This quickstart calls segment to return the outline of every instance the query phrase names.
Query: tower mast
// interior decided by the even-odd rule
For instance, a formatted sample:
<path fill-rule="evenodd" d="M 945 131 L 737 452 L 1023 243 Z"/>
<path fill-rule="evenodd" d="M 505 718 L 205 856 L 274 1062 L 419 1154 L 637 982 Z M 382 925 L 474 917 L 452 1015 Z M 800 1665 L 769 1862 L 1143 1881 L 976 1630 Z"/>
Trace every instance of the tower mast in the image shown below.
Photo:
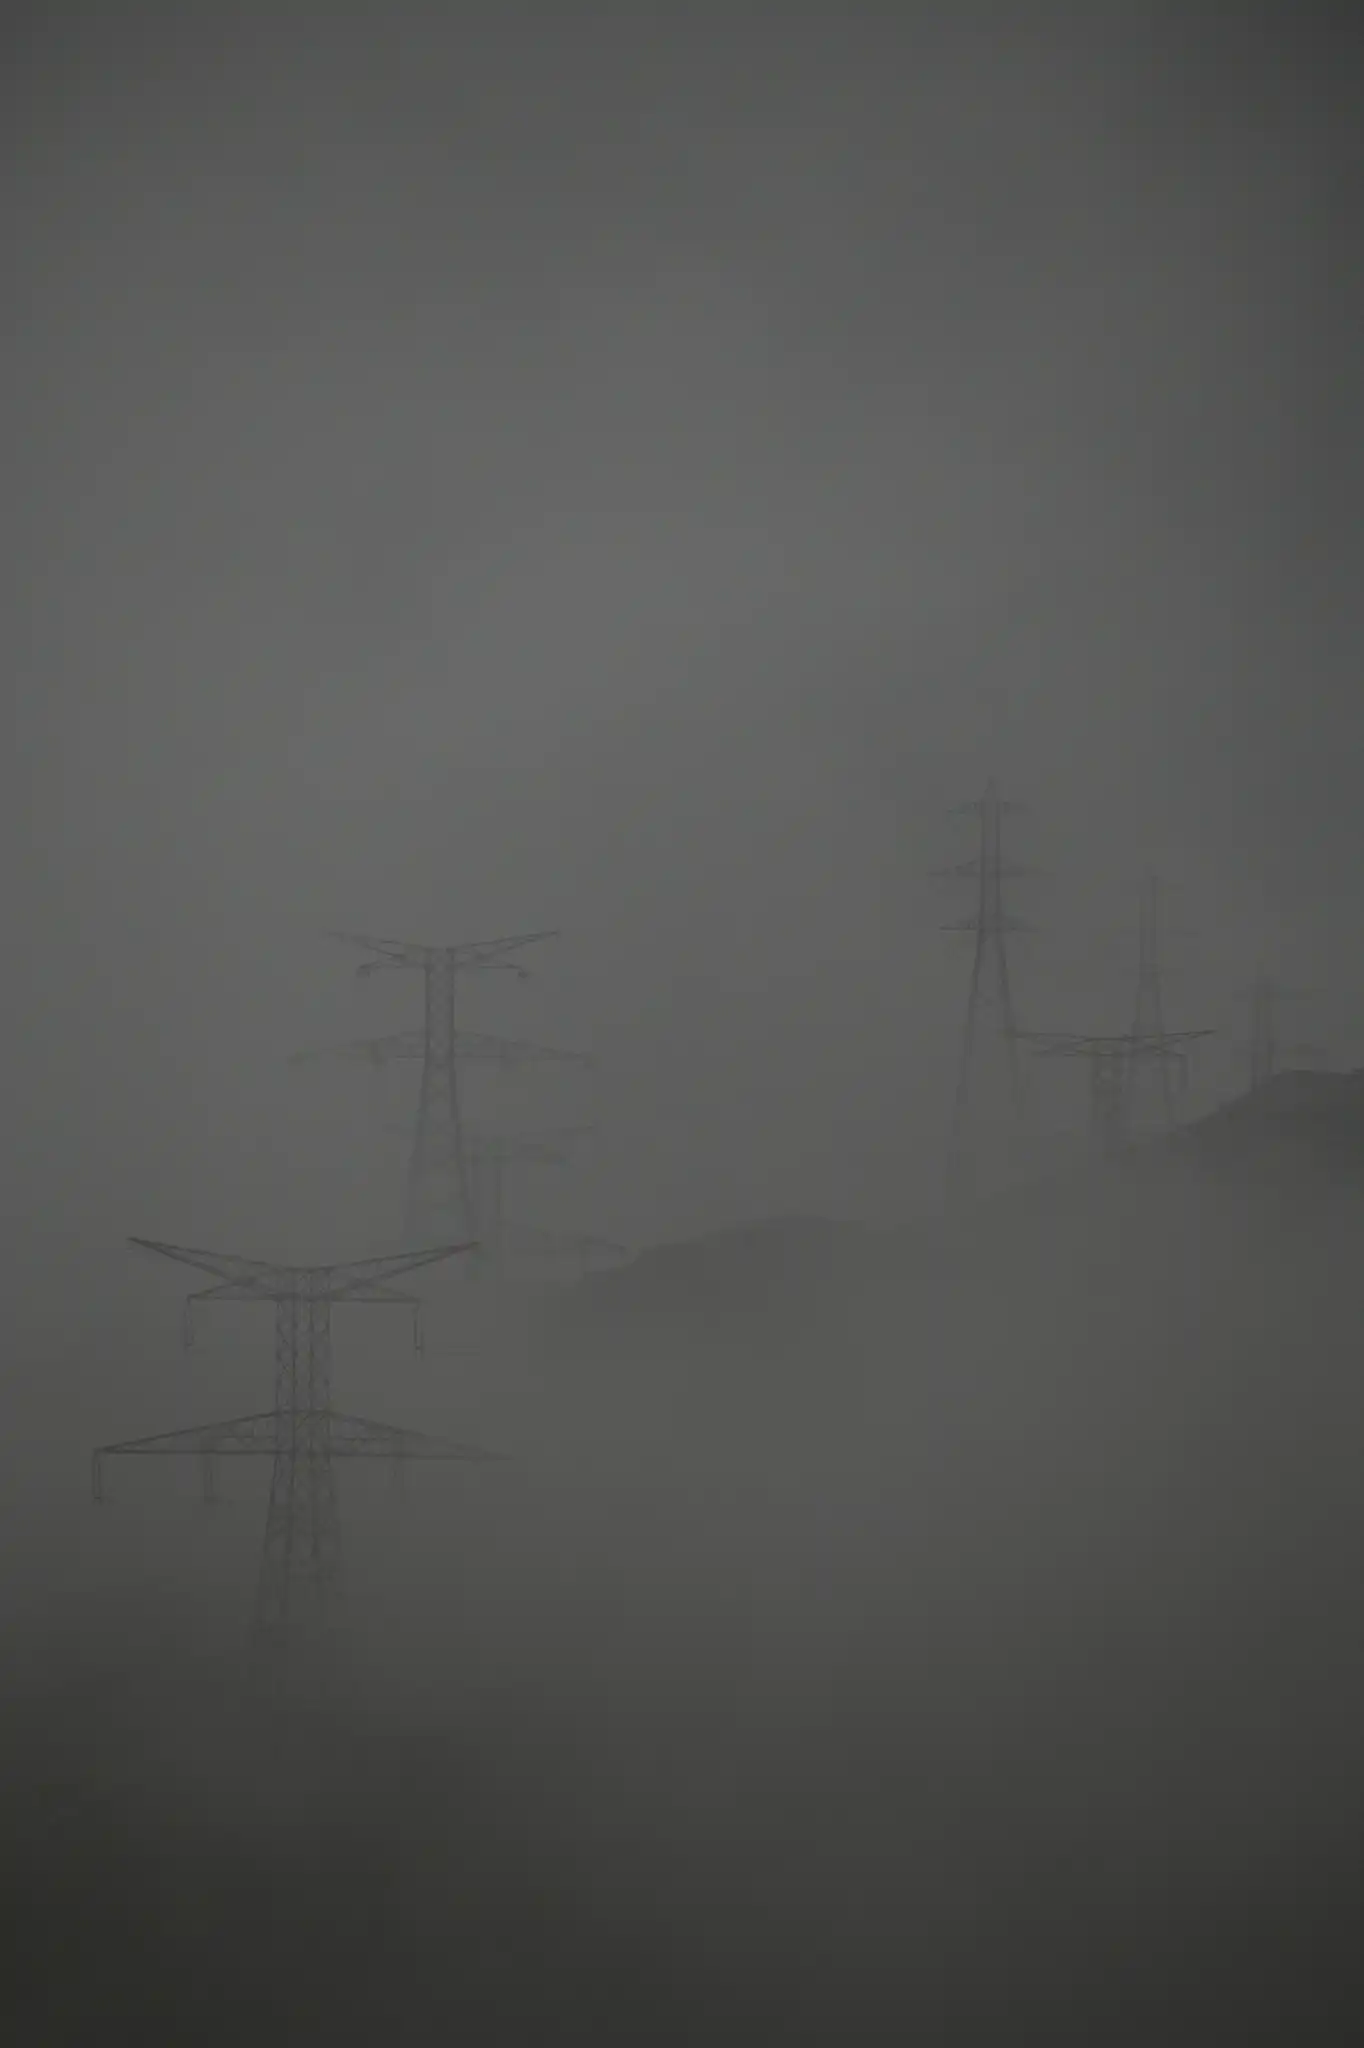
<path fill-rule="evenodd" d="M 1267 1083 L 1279 1069 L 1284 1056 L 1311 1061 L 1321 1056 L 1322 1047 L 1307 1043 L 1285 1043 L 1280 1040 L 1278 1026 L 1279 1005 L 1286 1000 L 1304 998 L 1310 991 L 1286 987 L 1262 968 L 1248 988 L 1240 993 L 1240 1000 L 1248 1002 L 1250 1010 L 1250 1038 L 1246 1050 L 1248 1062 L 1248 1087 L 1253 1090 Z"/>
<path fill-rule="evenodd" d="M 1026 1111 L 1025 1085 L 1018 1046 L 1019 1033 L 1013 998 L 1007 938 L 1025 927 L 1005 909 L 1005 882 L 1026 872 L 1004 858 L 1002 820 L 1022 807 L 1003 800 L 993 779 L 979 800 L 956 807 L 959 813 L 975 813 L 980 823 L 976 858 L 935 872 L 939 878 L 974 881 L 976 898 L 973 915 L 943 927 L 948 931 L 973 933 L 975 942 L 953 1101 L 949 1145 L 947 1196 L 950 1205 L 970 1195 L 973 1180 L 972 1125 L 977 1102 L 982 1044 L 982 1012 L 993 1010 L 1008 1072 L 1009 1105 L 1015 1129 L 1021 1129 Z"/>
<path fill-rule="evenodd" d="M 1163 932 L 1163 884 L 1155 875 L 1145 876 L 1140 895 L 1136 989 L 1130 1035 L 1133 1047 L 1145 1047 L 1165 1040 Z M 1135 1116 L 1137 1098 L 1143 1077 L 1151 1075 L 1157 1088 L 1161 1128 L 1169 1132 L 1175 1124 L 1174 1084 L 1176 1061 L 1146 1053 L 1136 1053 L 1127 1060 L 1123 1082 L 1129 1097 L 1123 1112 L 1129 1127 Z"/>
<path fill-rule="evenodd" d="M 404 1216 L 404 1238 L 409 1244 L 448 1230 L 478 1237 L 477 1199 L 465 1135 L 460 1083 L 460 1060 L 490 1059 L 505 1064 L 521 1064 L 531 1059 L 576 1061 L 576 1057 L 456 1029 L 455 994 L 457 980 L 468 973 L 502 971 L 524 979 L 529 971 L 512 956 L 525 947 L 557 935 L 551 931 L 440 947 L 343 933 L 332 936 L 371 955 L 357 967 L 358 979 L 386 971 L 417 971 L 423 975 L 424 1015 L 422 1031 L 354 1042 L 333 1050 L 381 1065 L 393 1060 L 418 1062 L 421 1075 L 410 1150 Z"/>

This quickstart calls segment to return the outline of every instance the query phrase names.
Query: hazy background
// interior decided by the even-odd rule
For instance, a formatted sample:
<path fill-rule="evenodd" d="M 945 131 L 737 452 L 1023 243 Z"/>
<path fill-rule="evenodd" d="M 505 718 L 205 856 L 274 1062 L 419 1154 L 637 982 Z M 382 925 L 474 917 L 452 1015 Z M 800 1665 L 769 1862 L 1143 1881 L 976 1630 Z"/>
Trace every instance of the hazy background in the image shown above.
<path fill-rule="evenodd" d="M 995 773 L 1034 809 L 1015 844 L 1049 873 L 1019 903 L 1041 928 L 1023 972 L 1028 1022 L 1103 1030 L 1126 1021 L 1134 889 L 1147 862 L 1183 888 L 1177 1017 L 1227 1026 L 1262 922 L 1287 975 L 1327 986 L 1338 1052 L 1355 1057 L 1361 1025 L 1352 531 L 1358 503 L 1355 43 L 1346 12 L 1312 7 L 839 8 L 313 7 L 21 9 L 9 33 L 10 505 L 4 626 L 18 719 L 9 756 L 8 1208 L 19 1228 L 82 1248 L 127 1226 L 267 1251 L 318 1225 L 319 1256 L 388 1226 L 361 1077 L 288 1074 L 290 1048 L 411 1018 L 416 989 L 357 992 L 319 932 L 334 925 L 434 940 L 561 924 L 536 983 L 471 993 L 474 1021 L 592 1047 L 603 1063 L 591 1222 L 634 1243 L 770 1210 L 907 1214 L 935 1195 L 965 957 L 936 927 L 966 907 L 924 873 L 971 850 L 944 811 Z"/>
<path fill-rule="evenodd" d="M 1027 804 L 1019 983 L 1030 1025 L 1121 1029 L 1131 998 L 1136 887 L 1153 865 L 1174 884 L 1172 1025 L 1224 1033 L 1197 1080 L 1209 1106 L 1238 1084 L 1234 990 L 1266 963 L 1321 993 L 1292 1028 L 1364 1063 L 1359 518 L 1359 37 L 1347 7 L 1213 6 L 80 6 L 13 10 L 6 31 L 4 332 L 10 508 L 0 620 L 15 711 L 4 759 L 5 1596 L 43 1668 L 186 1672 L 237 1620 L 259 1533 L 258 1492 L 191 1537 L 186 1493 L 134 1469 L 97 1534 L 82 1496 L 88 1445 L 257 1406 L 269 1334 L 246 1310 L 178 1357 L 176 1275 L 134 1265 L 128 1230 L 252 1255 L 353 1257 L 395 1228 L 402 1079 L 288 1069 L 294 1048 L 417 1022 L 417 986 L 357 986 L 328 926 L 443 942 L 547 925 L 565 932 L 525 983 L 468 992 L 470 1025 L 592 1050 L 598 1137 L 588 1166 L 541 1213 L 639 1245 L 789 1211 L 904 1225 L 935 1204 L 968 959 L 938 928 L 970 906 L 927 876 L 973 849 L 950 810 L 994 775 Z M 1039 1893 L 1064 1927 L 1108 1857 L 1177 1947 L 1193 1923 L 1281 1928 L 1294 1898 L 1332 1899 L 1359 1837 L 1347 1727 L 1361 1681 L 1349 1645 L 1308 1655 L 1297 1599 L 1323 1583 L 1245 1535 L 1281 1507 L 1291 1458 L 1325 1556 L 1349 1555 L 1343 1462 L 1323 1480 L 1275 1377 L 1296 1332 L 1346 1323 L 1352 1214 L 1331 1240 L 1339 1294 L 1300 1263 L 1264 1274 L 1220 1334 L 1198 1457 L 1179 1439 L 1201 1318 L 1248 1264 L 1233 1232 L 1211 1276 L 1189 1258 L 1134 1334 L 1101 1276 L 1057 1314 L 995 1302 L 917 1333 L 865 1306 L 856 1344 L 831 1323 L 801 1380 L 933 1362 L 932 1421 L 849 1395 L 828 1463 L 826 1414 L 789 1430 L 757 1475 L 761 1420 L 781 1414 L 789 1331 L 733 1392 L 719 1339 L 674 1339 L 708 1363 L 683 1422 L 657 1334 L 579 1386 L 520 1356 L 468 1372 L 448 1302 L 425 1365 L 391 1364 L 402 1336 L 344 1336 L 341 1403 L 515 1449 L 521 1462 L 426 1489 L 408 1538 L 382 1535 L 380 1499 L 347 1493 L 361 1611 L 383 1617 L 412 1719 L 469 1733 L 401 1797 L 471 1827 L 521 1874 L 482 1896 L 510 1952 L 540 1921 L 517 1887 L 588 1913 L 608 1984 L 622 1949 L 706 2002 L 679 1949 L 702 1897 L 746 1971 L 778 2004 L 791 1933 L 831 1924 L 844 1962 L 904 1945 L 904 1898 L 935 1909 L 944 1969 L 978 1973 L 978 1915 Z M 1209 1567 L 1192 1592 L 1175 1537 L 1152 1559 L 1147 1518 L 1213 1539 L 1208 1474 L 1240 1470 L 1217 1431 L 1260 1344 L 1233 1591 Z M 166 1770 L 168 1694 L 93 1759 L 165 1854 L 147 1785 L 203 1783 L 219 1752 L 198 1704 L 179 1777 Z M 15 1864 L 35 1925 L 96 1924 L 119 1885 L 85 1837 Z M 392 1800 L 376 1787 L 334 1895 L 371 1932 Z M 1122 1472 L 1113 1586 L 1068 1570 Z M 996 1485 L 1047 1486 L 1068 1457 L 1058 1518 L 1025 1542 Z M 1206 1606 L 1236 1617 L 1209 1691 L 1184 1717 Z M 1061 1817 L 1032 1832 L 1037 1755 L 1065 1756 Z M 576 1121 L 582 1100 L 540 1080 L 502 1107 Z M 1312 1783 L 1290 1798 L 1255 1744 L 1283 1738 Z M 1309 1708 L 1277 1724 L 1274 1673 L 1313 1672 Z M 1228 1786 L 1187 1816 L 1253 1699 Z M 1081 1077 L 1053 1076 L 1046 1116 L 1082 1124 Z M 1316 1428 L 1358 1440 L 1350 1407 L 1317 1390 Z M 1096 1686 L 1111 1711 L 1091 1757 L 1074 1731 Z M 1311 1354 L 1321 1381 L 1353 1371 L 1344 1338 Z M 1130 1388 L 1084 1407 L 1097 1359 Z"/>

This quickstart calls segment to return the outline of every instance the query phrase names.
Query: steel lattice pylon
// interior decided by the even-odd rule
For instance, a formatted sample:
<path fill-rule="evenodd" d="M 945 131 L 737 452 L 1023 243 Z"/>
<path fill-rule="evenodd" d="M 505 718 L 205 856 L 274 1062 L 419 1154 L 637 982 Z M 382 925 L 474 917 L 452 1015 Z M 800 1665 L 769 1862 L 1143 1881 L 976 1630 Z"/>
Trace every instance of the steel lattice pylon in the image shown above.
<path fill-rule="evenodd" d="M 589 1134 L 583 1127 L 547 1131 L 506 1134 L 475 1132 L 469 1134 L 469 1154 L 480 1222 L 480 1247 L 491 1275 L 500 1282 L 509 1276 L 509 1255 L 517 1228 L 506 1215 L 505 1186 L 508 1169 L 527 1164 L 564 1165 L 570 1160 L 572 1142 Z"/>
<path fill-rule="evenodd" d="M 507 938 L 440 947 L 340 933 L 332 935 L 373 955 L 356 970 L 361 978 L 387 970 L 420 970 L 424 984 L 424 1029 L 357 1041 L 294 1056 L 299 1061 L 331 1056 L 361 1059 L 379 1067 L 395 1061 L 420 1063 L 421 1077 L 411 1145 L 403 1233 L 409 1243 L 447 1229 L 480 1237 L 477 1197 L 464 1124 L 459 1073 L 461 1061 L 484 1062 L 507 1067 L 546 1063 L 590 1066 L 590 1058 L 524 1042 L 457 1030 L 455 1020 L 455 984 L 462 974 L 500 970 L 525 977 L 527 970 L 509 956 L 521 948 L 557 935 L 549 931 Z"/>
<path fill-rule="evenodd" d="M 629 1246 L 588 1233 L 556 1231 L 505 1223 L 504 1237 L 507 1248 L 527 1258 L 554 1264 L 567 1263 L 580 1279 L 597 1268 L 627 1263 L 634 1255 Z"/>
<path fill-rule="evenodd" d="M 1245 1049 L 1248 1065 L 1248 1084 L 1251 1090 L 1265 1085 L 1278 1072 L 1285 1057 L 1313 1064 L 1322 1057 L 1323 1048 L 1317 1043 L 1284 1043 L 1278 1036 L 1278 1011 L 1281 1001 L 1307 997 L 1312 991 L 1286 987 L 1261 968 L 1248 989 L 1239 992 L 1239 999 L 1248 1002 L 1250 1010 L 1250 1039 Z"/>
<path fill-rule="evenodd" d="M 1123 1153 L 1128 1144 L 1131 1077 L 1149 1063 L 1171 1063 L 1182 1068 L 1185 1044 L 1212 1035 L 1207 1029 L 1173 1033 L 1163 1032 L 1098 1035 L 1028 1032 L 1018 1034 L 1021 1039 L 1031 1043 L 1041 1056 L 1086 1059 L 1090 1064 L 1090 1099 L 1089 1132 L 1092 1153 L 1097 1163 L 1109 1164 Z"/>
<path fill-rule="evenodd" d="M 974 935 L 974 951 L 952 1111 L 947 1180 L 947 1200 L 951 1206 L 972 1194 L 975 1174 L 972 1121 L 978 1091 L 982 1012 L 993 1009 L 1003 1058 L 1007 1066 L 1009 1106 L 1015 1134 L 1022 1135 L 1027 1106 L 1007 942 L 1010 935 L 1026 929 L 1005 907 L 1005 882 L 1029 872 L 1005 859 L 1003 847 L 1003 819 L 1022 807 L 1003 800 L 993 779 L 980 799 L 956 809 L 979 817 L 979 847 L 975 859 L 935 871 L 937 879 L 973 881 L 977 899 L 973 914 L 944 927 L 948 931 Z"/>
<path fill-rule="evenodd" d="M 1163 934 L 1163 886 L 1157 877 L 1148 875 L 1143 882 L 1139 912 L 1137 978 L 1131 1029 L 1133 1044 L 1144 1046 L 1165 1041 Z M 1176 1062 L 1165 1057 L 1139 1057 L 1124 1073 L 1127 1098 L 1123 1113 L 1129 1131 L 1137 1115 L 1136 1097 L 1143 1078 L 1149 1075 L 1157 1092 L 1160 1128 L 1168 1132 L 1175 1123 L 1174 1089 Z"/>
<path fill-rule="evenodd" d="M 262 1677 L 280 1678 L 301 1641 L 317 1641 L 338 1591 L 339 1541 L 334 1462 L 337 1458 L 483 1460 L 489 1453 L 337 1411 L 331 1399 L 331 1310 L 337 1302 L 403 1305 L 412 1310 L 414 1342 L 421 1346 L 420 1303 L 389 1283 L 400 1276 L 470 1249 L 456 1244 L 344 1264 L 312 1267 L 274 1264 L 134 1237 L 130 1243 L 215 1276 L 219 1283 L 187 1298 L 184 1337 L 192 1342 L 195 1308 L 199 1303 L 271 1301 L 275 1309 L 275 1401 L 270 1411 L 99 1447 L 92 1456 L 95 1500 L 103 1499 L 103 1462 L 114 1456 L 199 1456 L 207 1497 L 214 1498 L 218 1459 L 225 1457 L 270 1457 L 272 1478 L 251 1632 L 252 1663 Z"/>
<path fill-rule="evenodd" d="M 1106 1165 L 1119 1157 L 1138 1134 L 1137 1093 L 1148 1076 L 1157 1093 L 1157 1127 L 1167 1134 L 1175 1125 L 1175 1088 L 1187 1078 L 1190 1045 L 1213 1034 L 1205 1029 L 1170 1032 L 1165 1027 L 1162 907 L 1165 887 L 1154 875 L 1143 879 L 1139 912 L 1136 985 L 1131 1029 L 1124 1033 L 1102 1034 L 1019 1031 L 1016 1036 L 1043 1057 L 1084 1059 L 1089 1065 L 1089 1143 L 1093 1161 Z"/>

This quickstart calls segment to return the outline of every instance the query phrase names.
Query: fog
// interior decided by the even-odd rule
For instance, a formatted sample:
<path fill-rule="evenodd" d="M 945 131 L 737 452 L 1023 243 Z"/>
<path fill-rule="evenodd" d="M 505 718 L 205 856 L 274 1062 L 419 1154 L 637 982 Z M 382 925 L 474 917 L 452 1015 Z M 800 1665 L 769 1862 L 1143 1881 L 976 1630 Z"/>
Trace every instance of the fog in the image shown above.
<path fill-rule="evenodd" d="M 1195 1127 L 1245 1087 L 1243 987 L 1260 965 L 1309 991 L 1291 1021 L 1340 1071 L 1364 1065 L 1358 648 L 1358 56 L 1349 13 L 1329 6 L 669 7 L 127 5 L 18 10 L 6 34 L 10 535 L 1 570 L 13 713 L 5 774 L 4 1430 L 0 1431 L 6 1969 L 0 2003 L 19 2040 L 626 2040 L 1237 2042 L 1349 2039 L 1361 1819 L 1354 1110 L 1287 1155 L 1156 1148 L 1128 1172 L 1086 1173 L 1084 1077 L 1064 1061 L 1034 1075 L 1040 1181 L 949 1223 L 938 1212 L 969 960 L 969 894 L 931 875 L 974 852 L 966 802 L 993 776 L 1016 798 L 1018 1008 L 1029 1028 L 1120 1032 L 1130 1020 L 1140 878 L 1169 883 L 1168 1023 L 1207 1029 L 1180 1112 Z M 579 1163 L 516 1183 L 525 1220 L 615 1239 L 641 1256 L 620 1275 L 505 1295 L 426 1275 L 427 1350 L 409 1358 L 402 1316 L 337 1309 L 337 1405 L 500 1450 L 506 1463 L 341 1474 L 346 1597 L 336 1689 L 319 1723 L 258 1724 L 238 1684 L 267 1475 L 248 1465 L 207 1512 L 190 1473 L 128 1461 L 98 1512 L 87 1497 L 90 1447 L 265 1406 L 272 1340 L 264 1308 L 225 1307 L 181 1355 L 181 1276 L 125 1249 L 129 1232 L 285 1261 L 355 1258 L 396 1241 L 414 1077 L 289 1055 L 420 1022 L 412 979 L 359 983 L 333 928 L 443 943 L 552 926 L 531 978 L 462 984 L 467 1025 L 588 1052 L 594 1071 L 470 1080 L 480 1123 L 594 1125 Z"/>

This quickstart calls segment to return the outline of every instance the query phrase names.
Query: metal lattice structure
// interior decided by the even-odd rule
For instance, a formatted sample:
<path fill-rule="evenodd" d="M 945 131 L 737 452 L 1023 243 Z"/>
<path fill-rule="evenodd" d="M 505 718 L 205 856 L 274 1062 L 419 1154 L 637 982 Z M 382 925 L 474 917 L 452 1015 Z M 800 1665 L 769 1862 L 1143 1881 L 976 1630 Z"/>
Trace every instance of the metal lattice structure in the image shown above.
<path fill-rule="evenodd" d="M 1007 1069 L 1008 1100 L 1016 1133 L 1021 1135 L 1026 1115 L 1026 1098 L 1008 948 L 1008 937 L 1027 928 L 1006 910 L 1005 883 L 1029 872 L 1006 859 L 1003 846 L 1003 819 L 1022 807 L 1003 800 L 993 779 L 980 800 L 956 807 L 957 814 L 970 813 L 979 817 L 979 846 L 974 859 L 933 872 L 938 879 L 975 882 L 976 898 L 973 914 L 944 927 L 945 931 L 972 934 L 975 942 L 951 1118 L 947 1184 L 948 1201 L 953 1204 L 971 1193 L 974 1176 L 972 1120 L 978 1093 L 986 1016 L 993 1013 L 1000 1052 Z"/>
<path fill-rule="evenodd" d="M 498 1281 L 508 1278 L 511 1234 L 517 1227 L 509 1222 L 506 1211 L 506 1180 L 509 1170 L 525 1165 L 568 1165 L 574 1141 L 589 1134 L 583 1127 L 542 1132 L 506 1134 L 470 1132 L 468 1147 L 481 1231 L 481 1247 L 490 1275 Z"/>
<path fill-rule="evenodd" d="M 340 1458 L 482 1461 L 489 1455 L 467 1446 L 338 1411 L 332 1405 L 331 1313 L 337 1303 L 396 1305 L 411 1310 L 415 1347 L 421 1344 L 420 1300 L 390 1284 L 395 1278 L 471 1250 L 464 1243 L 328 1266 L 280 1265 L 134 1237 L 131 1244 L 208 1273 L 219 1283 L 188 1297 L 184 1341 L 193 1342 L 195 1309 L 202 1303 L 271 1302 L 275 1311 L 275 1399 L 266 1412 L 102 1446 L 92 1454 L 92 1482 L 96 1501 L 103 1498 L 105 1461 L 114 1457 L 193 1456 L 201 1460 L 206 1498 L 215 1498 L 219 1459 L 267 1456 L 272 1462 L 271 1487 L 251 1632 L 253 1661 L 267 1673 L 279 1675 L 300 1642 L 318 1639 L 338 1592 L 339 1536 L 334 1464 Z"/>
<path fill-rule="evenodd" d="M 1041 1056 L 1082 1059 L 1090 1064 L 1089 1130 L 1091 1149 L 1096 1161 L 1109 1164 L 1126 1149 L 1130 1135 L 1129 1112 L 1132 1076 L 1149 1063 L 1171 1064 L 1182 1074 L 1187 1056 L 1182 1048 L 1192 1041 L 1212 1035 L 1207 1029 L 1174 1033 L 1162 1032 L 1097 1035 L 1023 1032 L 1018 1035 Z"/>
<path fill-rule="evenodd" d="M 1136 988 L 1130 1036 L 1136 1046 L 1165 1041 L 1163 930 L 1163 886 L 1156 876 L 1146 876 L 1142 886 L 1139 914 Z M 1175 1084 L 1179 1063 L 1169 1058 L 1138 1056 L 1127 1068 L 1127 1102 L 1123 1113 L 1127 1130 L 1132 1130 L 1143 1080 L 1149 1077 L 1157 1094 L 1157 1111 L 1160 1127 L 1168 1133 L 1175 1123 Z"/>
<path fill-rule="evenodd" d="M 499 970 L 525 978 L 528 971 L 511 954 L 557 934 L 541 932 L 506 938 L 440 947 L 341 933 L 332 935 L 373 955 L 356 969 L 359 979 L 384 971 L 418 971 L 424 979 L 424 1024 L 421 1030 L 356 1041 L 295 1056 L 298 1061 L 333 1056 L 362 1060 L 381 1067 L 397 1061 L 419 1063 L 421 1076 L 411 1142 L 403 1235 L 409 1244 L 448 1231 L 479 1238 L 480 1221 L 461 1101 L 460 1063 L 481 1062 L 507 1067 L 546 1063 L 590 1066 L 589 1057 L 455 1028 L 455 985 L 462 975 Z"/>
<path fill-rule="evenodd" d="M 1279 1070 L 1284 1059 L 1312 1064 L 1323 1056 L 1323 1047 L 1314 1043 L 1284 1043 L 1279 1036 L 1278 1024 L 1279 1006 L 1284 1000 L 1301 1000 L 1312 992 L 1306 990 L 1286 987 L 1262 969 L 1247 989 L 1239 992 L 1238 999 L 1249 1004 L 1250 1037 L 1246 1047 L 1248 1087 L 1254 1089 L 1267 1083 Z"/>
<path fill-rule="evenodd" d="M 615 1241 L 588 1233 L 554 1231 L 507 1223 L 503 1228 L 508 1248 L 526 1257 L 544 1262 L 552 1266 L 567 1264 L 579 1279 L 596 1269 L 624 1263 L 634 1256 L 632 1249 Z"/>

